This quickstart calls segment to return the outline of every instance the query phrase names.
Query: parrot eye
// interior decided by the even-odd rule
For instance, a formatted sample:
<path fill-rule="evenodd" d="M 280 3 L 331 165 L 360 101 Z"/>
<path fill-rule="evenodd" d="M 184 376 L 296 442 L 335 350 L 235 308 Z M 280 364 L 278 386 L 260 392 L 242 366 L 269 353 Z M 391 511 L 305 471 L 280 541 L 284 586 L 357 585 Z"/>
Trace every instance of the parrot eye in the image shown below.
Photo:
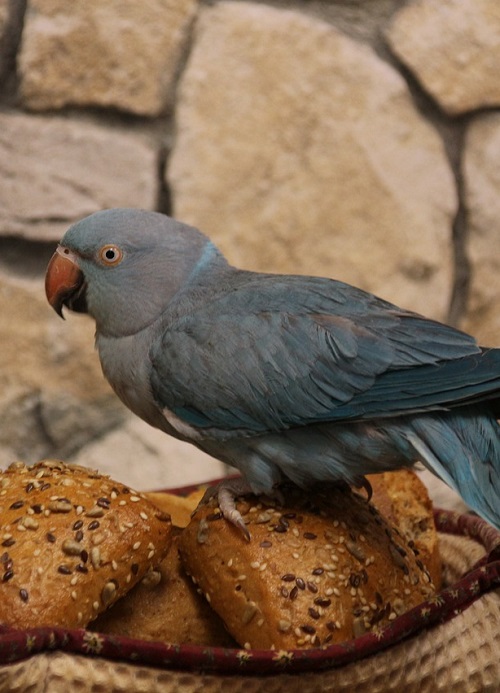
<path fill-rule="evenodd" d="M 121 250 L 116 246 L 112 244 L 109 244 L 102 247 L 99 252 L 99 258 L 105 265 L 110 266 L 114 266 L 120 263 L 123 258 L 123 254 Z"/>

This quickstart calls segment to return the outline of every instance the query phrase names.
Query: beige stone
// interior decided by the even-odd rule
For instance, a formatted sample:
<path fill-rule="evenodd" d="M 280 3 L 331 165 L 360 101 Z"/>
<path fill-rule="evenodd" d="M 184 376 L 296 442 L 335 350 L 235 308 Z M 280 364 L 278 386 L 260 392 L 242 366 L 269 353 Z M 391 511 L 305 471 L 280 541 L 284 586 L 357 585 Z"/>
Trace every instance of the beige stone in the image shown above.
<path fill-rule="evenodd" d="M 166 106 L 189 35 L 188 31 L 197 7 L 197 0 L 106 0 L 29 0 L 19 64 L 21 77 L 21 98 L 27 107 L 38 110 L 57 108 L 67 105 L 112 107 L 143 115 L 156 115 Z"/>
<path fill-rule="evenodd" d="M 9 15 L 9 0 L 0 0 L 0 40 L 2 40 L 6 28 Z"/>
<path fill-rule="evenodd" d="M 177 440 L 147 425 L 124 408 L 103 377 L 96 352 L 93 348 L 95 325 L 88 317 L 65 312 L 65 323 L 53 312 L 45 299 L 42 280 L 17 280 L 4 272 L 0 277 L 0 467 L 4 468 L 17 458 L 31 463 L 49 455 L 94 468 L 138 489 L 159 489 L 176 487 L 225 476 L 227 467 L 188 444 Z"/>
<path fill-rule="evenodd" d="M 500 114 L 489 114 L 478 118 L 471 124 L 466 136 L 464 162 L 465 194 L 465 203 L 468 211 L 469 231 L 468 245 L 467 249 L 471 264 L 471 274 L 470 297 L 466 319 L 464 323 L 465 328 L 472 333 L 485 345 L 500 346 L 500 171 L 499 167 L 500 155 Z"/>
<path fill-rule="evenodd" d="M 500 105 L 500 3 L 496 0 L 447 0 L 441 3 L 434 0 L 417 0 L 400 9 L 387 35 L 390 44 L 395 54 L 410 68 L 422 85 L 448 114 L 456 114 L 479 108 Z"/>
<path fill-rule="evenodd" d="M 9 39 L 8 34 L 10 11 L 11 8 L 9 0 L 0 0 L 0 88 L 1 88 L 8 69 L 8 57 L 7 59 Z"/>
<path fill-rule="evenodd" d="M 18 281 L 0 274 L 0 333 L 1 355 L 0 380 L 0 465 L 4 466 L 17 457 L 32 461 L 47 455 L 64 456 L 80 448 L 83 444 L 120 423 L 124 418 L 124 410 L 103 378 L 97 357 L 93 349 L 94 324 L 86 317 L 70 315 L 65 323 L 54 313 L 46 301 L 42 281 Z"/>
<path fill-rule="evenodd" d="M 275 9 L 261 4 L 222 2 L 200 13 L 193 50 L 181 80 L 176 117 L 176 139 L 167 174 L 173 194 L 175 216 L 207 232 L 234 264 L 250 269 L 318 274 L 345 280 L 402 305 L 444 319 L 449 301 L 452 270 L 450 228 L 457 204 L 454 185 L 440 139 L 415 109 L 404 82 L 398 74 L 366 47 L 342 35 L 328 24 L 293 11 Z"/>
<path fill-rule="evenodd" d="M 151 144 L 133 131 L 114 129 L 82 120 L 28 115 L 17 113 L 0 113 L 0 235 L 22 236 L 36 240 L 58 240 L 70 224 L 79 218 L 102 208 L 119 206 L 154 208 L 157 180 L 156 152 Z"/>
<path fill-rule="evenodd" d="M 111 431 L 103 437 L 90 443 L 68 459 L 72 462 L 95 468 L 139 490 L 157 490 L 175 488 L 222 478 L 227 474 L 227 467 L 221 462 L 210 457 L 190 444 L 178 440 L 150 426 L 131 414 L 124 425 Z"/>

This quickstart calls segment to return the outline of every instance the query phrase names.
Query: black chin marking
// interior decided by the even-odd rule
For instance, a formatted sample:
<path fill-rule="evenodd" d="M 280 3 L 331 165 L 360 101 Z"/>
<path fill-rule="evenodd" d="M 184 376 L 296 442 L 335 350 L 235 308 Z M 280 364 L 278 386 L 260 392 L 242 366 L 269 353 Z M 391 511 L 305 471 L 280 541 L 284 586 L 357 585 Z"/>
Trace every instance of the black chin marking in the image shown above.
<path fill-rule="evenodd" d="M 88 309 L 86 293 L 87 286 L 85 282 L 81 282 L 83 283 L 69 296 L 64 300 L 64 304 L 66 307 L 74 312 L 81 313 L 87 313 Z"/>

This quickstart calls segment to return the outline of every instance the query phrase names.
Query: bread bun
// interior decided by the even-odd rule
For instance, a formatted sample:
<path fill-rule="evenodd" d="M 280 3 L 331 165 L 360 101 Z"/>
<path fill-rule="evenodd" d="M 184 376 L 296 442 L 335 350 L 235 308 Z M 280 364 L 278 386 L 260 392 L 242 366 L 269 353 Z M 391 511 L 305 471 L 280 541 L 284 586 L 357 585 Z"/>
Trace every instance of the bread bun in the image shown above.
<path fill-rule="evenodd" d="M 134 587 L 130 592 L 88 626 L 92 630 L 147 640 L 154 640 L 177 644 L 189 644 L 207 646 L 236 647 L 236 643 L 227 632 L 221 620 L 198 591 L 181 566 L 177 545 L 178 535 L 173 540 L 171 548 L 157 570 Z M 175 528 L 173 532 L 181 532 Z"/>
<path fill-rule="evenodd" d="M 442 584 L 442 567 L 439 549 L 438 537 L 433 514 L 433 506 L 426 487 L 421 480 L 412 470 L 404 469 L 393 472 L 387 472 L 376 475 L 368 475 L 367 479 L 372 486 L 373 492 L 372 502 L 386 519 L 395 525 L 413 550 L 418 559 L 425 565 L 431 575 L 432 581 L 436 589 L 440 589 Z"/>
<path fill-rule="evenodd" d="M 44 625 L 75 627 L 83 627 L 127 591 L 162 560 L 171 542 L 171 519 L 144 498 L 124 485 L 83 467 L 67 465 L 62 462 L 45 460 L 30 467 L 16 462 L 0 474 L 0 623 L 22 629 Z"/>
<path fill-rule="evenodd" d="M 284 487 L 285 506 L 281 507 L 263 498 L 248 497 L 237 500 L 237 506 L 251 534 L 251 541 L 247 542 L 240 531 L 222 518 L 215 499 L 197 509 L 192 520 L 178 541 L 183 564 L 235 639 L 242 647 L 284 649 L 317 647 L 348 640 L 384 625 L 433 594 L 434 590 L 429 573 L 402 537 L 365 498 L 347 488 L 323 485 L 307 494 L 293 487 Z"/>

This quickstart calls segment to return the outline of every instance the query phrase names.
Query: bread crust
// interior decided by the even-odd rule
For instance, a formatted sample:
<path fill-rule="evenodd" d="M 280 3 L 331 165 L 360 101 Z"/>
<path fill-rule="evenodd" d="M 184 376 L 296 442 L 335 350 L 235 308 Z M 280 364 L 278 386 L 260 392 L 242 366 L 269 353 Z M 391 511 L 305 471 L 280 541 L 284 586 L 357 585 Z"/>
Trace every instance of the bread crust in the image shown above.
<path fill-rule="evenodd" d="M 368 631 L 374 631 L 433 594 L 434 590 L 428 571 L 402 537 L 365 498 L 347 488 L 322 486 L 307 494 L 293 487 L 284 487 L 285 505 L 280 507 L 264 499 L 238 498 L 237 505 L 251 534 L 251 541 L 247 542 L 240 531 L 223 519 L 214 499 L 198 509 L 178 541 L 184 566 L 216 612 L 220 615 L 229 631 L 242 647 L 287 649 L 316 647 L 349 640 Z"/>
<path fill-rule="evenodd" d="M 175 534 L 171 548 L 155 573 L 155 578 L 151 580 L 148 576 L 108 610 L 101 614 L 89 627 L 93 630 L 147 640 L 154 640 L 177 644 L 188 644 L 206 646 L 235 647 L 236 643 L 225 629 L 221 620 L 198 591 L 183 569 L 179 558 L 177 543 L 180 529 L 174 528 Z"/>
<path fill-rule="evenodd" d="M 442 585 L 442 565 L 439 550 L 439 541 L 433 514 L 433 506 L 426 487 L 416 473 L 408 469 L 402 469 L 394 472 L 387 472 L 376 475 L 368 475 L 367 479 L 372 486 L 373 492 L 372 502 L 384 516 L 392 523 L 396 525 L 417 556 L 427 568 L 431 576 L 434 586 L 439 590 Z"/>
<path fill-rule="evenodd" d="M 99 613 L 107 608 L 161 562 L 171 543 L 171 524 L 169 516 L 159 510 L 139 493 L 122 484 L 91 470 L 55 460 L 46 460 L 29 467 L 21 463 L 14 463 L 0 475 L 0 623 L 21 629 L 44 625 L 74 627 L 83 627 Z"/>

